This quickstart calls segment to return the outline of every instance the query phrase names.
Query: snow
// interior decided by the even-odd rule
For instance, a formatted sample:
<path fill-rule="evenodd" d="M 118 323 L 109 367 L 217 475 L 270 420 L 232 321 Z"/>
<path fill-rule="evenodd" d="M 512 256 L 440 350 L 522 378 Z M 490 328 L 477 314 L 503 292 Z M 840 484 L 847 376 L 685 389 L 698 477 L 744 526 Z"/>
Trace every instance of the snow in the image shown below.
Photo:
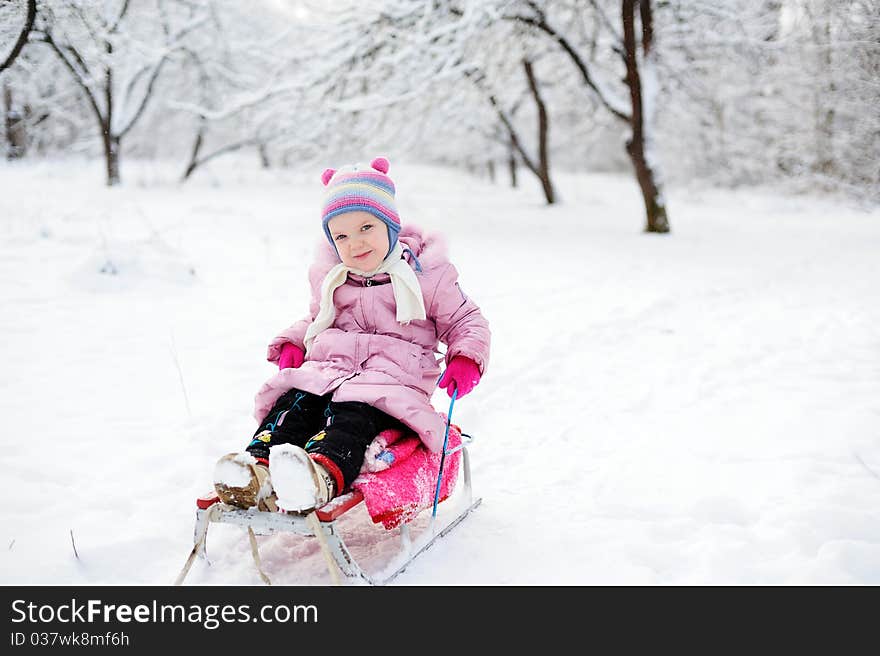
<path fill-rule="evenodd" d="M 251 481 L 251 475 L 250 470 L 247 465 L 256 463 L 256 459 L 248 453 L 240 453 L 231 459 L 221 459 L 216 463 L 214 471 L 213 482 L 218 483 L 222 483 L 230 487 L 247 487 Z"/>
<path fill-rule="evenodd" d="M 399 208 L 404 219 L 446 232 L 464 290 L 480 304 L 494 331 L 488 374 L 472 394 L 455 402 L 454 420 L 476 438 L 469 450 L 478 509 L 398 576 L 394 584 L 880 584 L 880 210 L 856 210 L 830 197 L 785 197 L 768 191 L 668 187 L 671 235 L 642 234 L 643 207 L 631 176 L 556 174 L 563 203 L 547 208 L 531 180 L 513 190 L 450 170 L 392 159 Z M 264 358 L 268 340 L 308 309 L 306 270 L 320 233 L 320 172 L 259 171 L 248 161 L 222 160 L 180 187 L 178 167 L 123 161 L 123 186 L 106 188 L 100 162 L 0 163 L 0 354 L 3 484 L 0 584 L 171 584 L 191 549 L 196 497 L 210 491 L 216 459 L 246 446 L 255 428 L 251 399 L 273 368 Z M 241 527 L 212 526 L 207 545 L 212 564 L 195 563 L 187 585 L 260 585 Z M 276 584 L 325 585 L 330 580 L 317 544 L 299 535 L 258 537 L 264 569 Z M 340 519 L 340 531 L 367 569 L 379 570 L 393 559 L 399 535 L 371 524 L 362 505 Z M 411 531 L 417 543 L 431 517 L 422 516 Z M 440 390 L 434 406 L 446 412 L 449 398 Z"/>
<path fill-rule="evenodd" d="M 314 508 L 317 496 L 316 479 L 307 454 L 299 447 L 287 444 L 273 446 L 270 450 L 270 471 L 272 483 L 277 496 L 278 507 L 292 511 L 299 511 L 303 509 Z"/>

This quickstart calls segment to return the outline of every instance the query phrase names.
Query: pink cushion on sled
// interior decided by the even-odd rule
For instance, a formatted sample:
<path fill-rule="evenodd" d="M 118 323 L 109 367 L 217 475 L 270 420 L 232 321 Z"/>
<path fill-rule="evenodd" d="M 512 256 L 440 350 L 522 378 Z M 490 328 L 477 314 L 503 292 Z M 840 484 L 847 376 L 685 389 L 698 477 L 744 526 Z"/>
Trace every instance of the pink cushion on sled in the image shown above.
<path fill-rule="evenodd" d="M 389 445 L 388 450 L 395 453 L 395 458 L 386 469 L 371 472 L 366 462 L 361 473 L 352 485 L 353 489 L 362 493 L 369 513 L 374 523 L 382 523 L 385 528 L 390 530 L 413 519 L 422 511 L 433 506 L 441 454 L 430 452 L 415 434 L 405 434 Z M 446 457 L 439 497 L 441 501 L 448 497 L 454 488 L 460 466 L 461 450 Z M 459 427 L 452 424 L 449 431 L 448 451 L 461 445 L 461 433 Z"/>

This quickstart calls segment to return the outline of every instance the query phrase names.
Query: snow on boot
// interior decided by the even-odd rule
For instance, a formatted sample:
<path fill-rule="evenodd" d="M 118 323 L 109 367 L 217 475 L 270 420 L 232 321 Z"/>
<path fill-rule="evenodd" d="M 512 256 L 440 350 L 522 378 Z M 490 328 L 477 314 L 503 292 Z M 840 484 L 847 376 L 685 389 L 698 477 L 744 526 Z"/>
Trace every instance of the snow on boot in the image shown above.
<path fill-rule="evenodd" d="M 325 468 L 313 460 L 303 448 L 290 444 L 283 444 L 270 447 L 270 470 L 274 489 L 277 496 L 277 505 L 284 511 L 303 513 L 309 512 L 329 502 L 335 495 L 335 481 Z"/>
<path fill-rule="evenodd" d="M 277 508 L 268 468 L 256 460 L 250 453 L 229 453 L 218 460 L 214 472 L 214 488 L 221 500 L 225 503 L 239 508 L 246 509 L 256 506 L 261 510 L 275 511 Z"/>

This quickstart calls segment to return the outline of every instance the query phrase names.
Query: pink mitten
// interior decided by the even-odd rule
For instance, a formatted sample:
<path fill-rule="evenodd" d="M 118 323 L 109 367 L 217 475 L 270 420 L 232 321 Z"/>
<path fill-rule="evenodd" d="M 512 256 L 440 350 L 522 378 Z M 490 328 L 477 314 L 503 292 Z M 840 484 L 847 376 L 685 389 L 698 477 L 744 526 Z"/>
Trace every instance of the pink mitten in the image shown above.
<path fill-rule="evenodd" d="M 461 397 L 471 392 L 479 382 L 481 377 L 478 365 L 469 358 L 462 356 L 456 356 L 449 362 L 443 375 L 442 375 L 438 384 L 442 388 L 446 388 L 449 396 L 452 397 L 453 391 L 457 388 L 458 392 L 457 396 Z"/>
<path fill-rule="evenodd" d="M 290 368 L 298 368 L 304 362 L 304 353 L 302 349 L 295 345 L 287 341 L 282 347 L 278 362 L 279 370 Z"/>

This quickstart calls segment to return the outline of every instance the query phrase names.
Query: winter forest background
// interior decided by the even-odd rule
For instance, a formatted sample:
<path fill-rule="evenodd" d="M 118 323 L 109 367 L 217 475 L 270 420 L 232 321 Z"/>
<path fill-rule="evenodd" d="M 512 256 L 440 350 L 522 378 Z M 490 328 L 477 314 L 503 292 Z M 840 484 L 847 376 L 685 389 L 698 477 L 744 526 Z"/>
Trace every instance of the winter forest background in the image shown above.
<path fill-rule="evenodd" d="M 492 361 L 478 389 L 455 405 L 456 421 L 477 439 L 470 449 L 479 509 L 396 579 L 400 584 L 880 583 L 880 5 L 880 0 L 260 0 L 0 0 L 0 464 L 8 497 L 0 513 L 0 583 L 165 584 L 173 581 L 191 547 L 194 499 L 210 489 L 214 462 L 253 434 L 253 394 L 274 369 L 264 358 L 267 341 L 308 309 L 306 272 L 320 233 L 321 170 L 388 156 L 403 221 L 444 232 L 463 287 L 480 305 L 492 328 Z M 187 584 L 259 584 L 246 537 L 237 527 L 216 527 L 207 541 L 213 567 L 195 566 Z M 263 564 L 273 582 L 327 584 L 329 575 L 316 546 L 294 535 L 260 537 Z M 341 527 L 368 569 L 381 569 L 391 541 L 361 513 L 351 512 Z M 432 400 L 444 412 L 449 400 L 441 390 Z"/>
<path fill-rule="evenodd" d="M 229 152 L 251 152 L 255 166 L 284 167 L 305 161 L 336 161 L 364 148 L 451 165 L 510 182 L 518 176 L 538 175 L 548 203 L 555 201 L 553 177 L 555 170 L 636 171 L 650 209 L 651 230 L 665 231 L 663 185 L 699 179 L 726 186 L 778 183 L 791 190 L 836 190 L 858 199 L 877 201 L 880 188 L 880 50 L 880 4 L 873 0 L 676 0 L 664 1 L 548 0 L 382 1 L 363 3 L 270 0 L 255 3 L 218 0 L 137 0 L 133 1 L 9 0 L 0 4 L 0 49 L 7 158 L 33 159 L 75 153 L 107 159 L 107 184 L 125 181 L 125 162 L 132 157 L 178 161 L 182 179 Z"/>

